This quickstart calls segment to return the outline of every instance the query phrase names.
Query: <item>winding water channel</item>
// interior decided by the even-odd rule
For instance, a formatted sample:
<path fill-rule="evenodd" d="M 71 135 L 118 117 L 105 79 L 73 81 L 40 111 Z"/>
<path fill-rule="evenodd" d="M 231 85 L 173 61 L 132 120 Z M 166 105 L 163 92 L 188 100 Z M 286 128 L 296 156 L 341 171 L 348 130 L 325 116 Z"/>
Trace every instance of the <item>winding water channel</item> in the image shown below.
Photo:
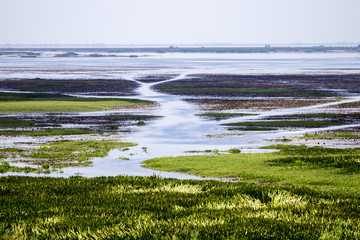
<path fill-rule="evenodd" d="M 211 72 L 212 66 L 217 66 L 217 72 L 221 72 L 225 63 L 221 60 L 203 63 L 205 66 L 198 66 L 201 61 L 197 60 L 197 67 L 184 64 L 172 71 L 177 75 L 169 80 L 153 83 L 144 83 L 136 80 L 138 76 L 164 72 L 164 69 L 156 70 L 148 68 L 140 70 L 124 71 L 118 71 L 116 77 L 137 82 L 141 86 L 137 89 L 139 96 L 132 97 L 159 102 L 160 106 L 145 113 L 164 117 L 152 121 L 148 124 L 140 127 L 134 132 L 124 137 L 123 141 L 138 143 L 137 147 L 132 147 L 129 151 L 111 150 L 108 156 L 104 158 L 97 158 L 93 160 L 93 167 L 69 168 L 64 168 L 62 173 L 54 172 L 46 176 L 58 176 L 65 177 L 77 174 L 88 177 L 125 175 L 142 176 L 158 175 L 162 177 L 168 177 L 184 179 L 202 179 L 199 177 L 186 174 L 155 171 L 141 167 L 143 161 L 152 158 L 197 154 L 189 151 L 200 151 L 217 149 L 221 151 L 233 148 L 241 148 L 243 153 L 266 151 L 258 148 L 269 144 L 265 139 L 299 136 L 307 132 L 314 132 L 320 130 L 330 130 L 360 126 L 360 125 L 349 125 L 333 126 L 325 128 L 300 129 L 295 131 L 283 130 L 260 132 L 246 132 L 241 135 L 235 135 L 219 138 L 210 138 L 206 135 L 221 135 L 226 131 L 220 124 L 224 123 L 254 120 L 266 117 L 315 112 L 323 108 L 338 104 L 360 101 L 360 96 L 324 104 L 293 109 L 286 109 L 258 112 L 256 116 L 247 116 L 218 121 L 200 118 L 197 114 L 201 113 L 180 96 L 165 94 L 154 91 L 152 87 L 157 84 L 186 78 L 190 74 Z M 39 72 L 24 71 L 22 75 L 14 70 L 14 75 L 22 77 L 29 77 L 46 75 L 45 71 L 39 70 Z M 241 63 L 228 62 L 225 69 L 229 72 L 246 73 L 244 69 L 233 70 Z M 310 70 L 300 69 L 304 72 L 318 71 L 323 65 L 315 65 L 307 62 L 301 67 L 314 67 Z M 294 61 L 285 61 L 281 69 L 286 69 L 289 65 L 294 66 L 298 60 Z M 252 69 L 247 65 L 249 71 L 261 73 L 262 69 Z M 0 68 L 0 77 L 12 75 L 8 72 L 2 73 Z M 277 60 L 271 62 L 270 66 L 276 66 Z M 129 160 L 120 160 L 119 157 L 129 158 Z M 64 74 L 59 74 L 58 78 L 64 78 Z M 92 114 L 102 114 L 100 111 Z M 14 175 L 12 172 L 4 175 Z M 142 63 L 142 68 L 147 63 Z M 252 61 L 248 61 L 251 67 Z M 331 67 L 332 61 L 328 61 Z M 265 64 L 260 62 L 259 64 L 263 66 Z M 19 65 L 19 69 L 25 67 Z M 110 73 L 109 78 L 114 77 Z M 283 72 L 278 69 L 277 73 Z M 36 174 L 27 174 L 37 176 Z"/>

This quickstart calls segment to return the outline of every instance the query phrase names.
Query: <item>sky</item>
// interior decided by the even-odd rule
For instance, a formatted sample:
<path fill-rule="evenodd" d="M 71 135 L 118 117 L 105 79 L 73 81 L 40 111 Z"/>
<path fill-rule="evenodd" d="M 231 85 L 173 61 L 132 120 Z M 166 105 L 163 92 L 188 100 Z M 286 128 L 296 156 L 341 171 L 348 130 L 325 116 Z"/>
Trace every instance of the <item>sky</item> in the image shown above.
<path fill-rule="evenodd" d="M 92 44 L 96 43 L 115 44 L 194 44 L 225 43 L 240 44 L 315 43 L 360 42 L 360 0 L 0 0 L 0 44 Z"/>

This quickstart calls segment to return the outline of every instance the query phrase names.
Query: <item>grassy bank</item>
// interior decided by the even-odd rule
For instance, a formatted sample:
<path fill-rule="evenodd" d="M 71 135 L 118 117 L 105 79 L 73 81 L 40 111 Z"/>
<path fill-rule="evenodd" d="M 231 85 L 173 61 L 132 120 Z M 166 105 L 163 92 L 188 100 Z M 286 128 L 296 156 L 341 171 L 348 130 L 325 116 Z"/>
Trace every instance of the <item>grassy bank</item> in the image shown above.
<path fill-rule="evenodd" d="M 335 191 L 353 192 L 360 193 L 360 164 L 358 157 L 360 153 L 360 149 L 330 149 L 317 147 L 313 148 L 296 147 L 288 149 L 285 147 L 274 147 L 282 150 L 278 152 L 268 153 L 236 154 L 222 155 L 169 157 L 148 160 L 145 162 L 145 167 L 165 171 L 171 171 L 189 173 L 202 176 L 219 177 L 227 177 L 254 181 L 267 182 L 279 184 L 290 184 L 300 186 L 308 186 Z"/>
<path fill-rule="evenodd" d="M 89 111 L 108 110 L 117 107 L 126 107 L 141 104 L 149 104 L 154 102 L 132 99 L 110 98 L 85 98 L 75 97 L 59 94 L 28 93 L 1 93 L 0 100 L 0 113 L 27 112 L 64 112 Z"/>
<path fill-rule="evenodd" d="M 5 239 L 358 239 L 360 235 L 359 205 L 360 199 L 356 196 L 318 191 L 306 188 L 262 185 L 247 183 L 233 183 L 213 181 L 185 181 L 152 177 L 108 177 L 88 179 L 78 177 L 65 179 L 54 178 L 1 177 L 0 202 L 1 206 L 0 219 L 0 238 Z"/>

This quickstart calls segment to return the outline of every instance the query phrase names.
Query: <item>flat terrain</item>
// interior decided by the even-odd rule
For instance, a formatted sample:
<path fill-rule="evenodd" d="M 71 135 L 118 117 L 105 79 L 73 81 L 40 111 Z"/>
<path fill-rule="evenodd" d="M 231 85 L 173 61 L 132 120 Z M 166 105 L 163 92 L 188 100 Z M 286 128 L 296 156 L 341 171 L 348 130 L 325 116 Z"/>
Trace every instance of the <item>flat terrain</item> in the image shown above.
<path fill-rule="evenodd" d="M 132 177 L 121 176 L 117 177 L 88 178 L 72 177 L 67 179 L 57 178 L 0 177 L 0 201 L 1 205 L 0 220 L 0 236 L 4 239 L 360 239 L 359 207 L 360 203 L 359 196 L 346 193 L 332 193 L 301 187 L 262 185 L 253 183 L 209 181 L 184 181 L 172 179 L 163 179 L 156 177 Z"/>

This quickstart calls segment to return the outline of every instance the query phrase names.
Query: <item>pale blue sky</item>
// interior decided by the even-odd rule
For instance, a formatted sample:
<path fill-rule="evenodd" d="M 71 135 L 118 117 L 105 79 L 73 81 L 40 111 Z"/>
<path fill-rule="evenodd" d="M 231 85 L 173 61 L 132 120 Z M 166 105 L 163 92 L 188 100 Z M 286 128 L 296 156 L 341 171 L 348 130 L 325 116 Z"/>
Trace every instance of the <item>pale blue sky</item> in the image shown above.
<path fill-rule="evenodd" d="M 15 44 L 40 44 L 47 43 L 72 44 L 95 43 L 120 44 L 163 44 L 220 43 L 258 44 L 269 43 L 292 43 L 296 42 L 313 43 L 360 42 L 360 0 L 0 0 L 0 44 L 8 43 Z"/>

